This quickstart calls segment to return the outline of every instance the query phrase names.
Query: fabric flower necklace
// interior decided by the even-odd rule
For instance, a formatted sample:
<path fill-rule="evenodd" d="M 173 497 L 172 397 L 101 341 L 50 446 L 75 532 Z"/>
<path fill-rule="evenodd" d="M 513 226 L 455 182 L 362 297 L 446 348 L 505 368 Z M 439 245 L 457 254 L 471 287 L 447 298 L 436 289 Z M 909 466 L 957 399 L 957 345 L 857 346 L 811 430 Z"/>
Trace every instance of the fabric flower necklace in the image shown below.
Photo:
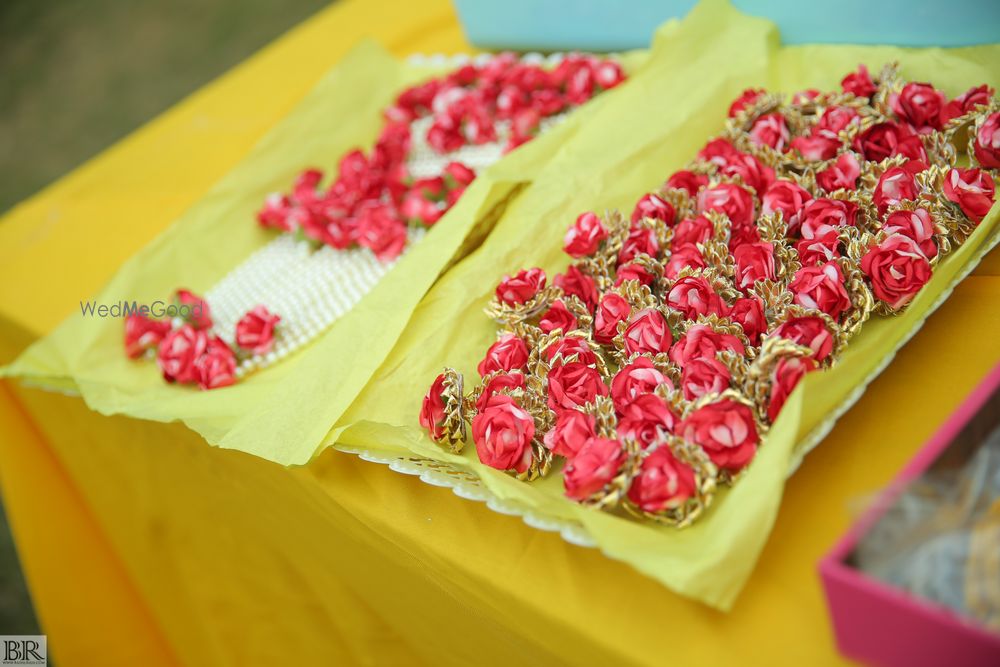
<path fill-rule="evenodd" d="M 625 80 L 624 72 L 615 60 L 577 54 L 552 56 L 546 64 L 506 53 L 464 62 L 448 74 L 405 89 L 384 113 L 384 128 L 369 154 L 354 149 L 340 160 L 335 180 L 324 188 L 322 171 L 310 168 L 297 177 L 289 193 L 269 195 L 256 217 L 260 225 L 283 233 L 226 276 L 202 298 L 180 289 L 172 309 L 180 315 L 160 319 L 136 312 L 125 319 L 125 348 L 129 358 L 155 357 L 165 380 L 210 389 L 230 385 L 246 373 L 273 363 L 310 341 L 355 305 L 387 273 L 408 245 L 419 240 L 458 200 L 479 171 L 538 134 L 575 107 Z"/>

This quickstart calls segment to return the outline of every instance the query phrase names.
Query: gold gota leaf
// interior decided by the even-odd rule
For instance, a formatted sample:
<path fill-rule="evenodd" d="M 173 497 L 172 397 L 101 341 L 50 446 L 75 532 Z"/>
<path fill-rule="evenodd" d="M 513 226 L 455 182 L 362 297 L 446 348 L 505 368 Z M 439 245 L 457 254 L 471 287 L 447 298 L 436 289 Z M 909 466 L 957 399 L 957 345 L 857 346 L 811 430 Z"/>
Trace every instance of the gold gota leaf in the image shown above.
<path fill-rule="evenodd" d="M 443 423 L 443 437 L 441 441 L 452 453 L 460 453 L 464 447 L 467 437 L 467 418 L 466 406 L 463 394 L 464 390 L 464 379 L 462 374 L 453 368 L 445 368 L 443 374 L 443 387 L 442 396 L 445 406 L 445 417 Z"/>

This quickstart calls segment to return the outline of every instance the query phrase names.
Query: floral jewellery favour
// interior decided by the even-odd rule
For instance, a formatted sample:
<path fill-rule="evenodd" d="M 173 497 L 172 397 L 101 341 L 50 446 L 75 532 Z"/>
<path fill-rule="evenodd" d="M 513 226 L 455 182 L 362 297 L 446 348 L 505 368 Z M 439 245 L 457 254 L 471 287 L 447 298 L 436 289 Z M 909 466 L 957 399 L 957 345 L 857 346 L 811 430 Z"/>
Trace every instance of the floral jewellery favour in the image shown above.
<path fill-rule="evenodd" d="M 503 154 L 548 129 L 575 107 L 624 80 L 624 72 L 615 60 L 579 54 L 519 57 L 506 53 L 493 56 L 453 59 L 451 72 L 405 89 L 384 112 L 384 125 L 377 142 L 367 155 L 359 149 L 342 156 L 334 179 L 324 186 L 324 172 L 310 168 L 298 176 L 289 192 L 269 195 L 256 217 L 260 225 L 282 233 L 231 272 L 199 299 L 201 320 L 182 317 L 158 320 L 137 313 L 126 322 L 125 343 L 129 357 L 156 356 L 167 382 L 197 383 L 204 389 L 227 386 L 246 373 L 279 360 L 317 336 L 364 297 L 392 267 L 408 245 L 416 242 L 456 203 L 478 172 L 501 158 Z M 553 313 L 549 326 L 567 327 L 570 312 Z"/>
<path fill-rule="evenodd" d="M 991 89 L 981 85 L 950 101 L 929 84 L 904 82 L 891 64 L 873 78 L 864 66 L 844 78 L 841 92 L 806 91 L 788 99 L 760 90 L 747 90 L 731 105 L 724 133 L 708 142 L 691 164 L 670 176 L 661 190 L 639 198 L 631 215 L 582 213 L 566 232 L 563 248 L 574 261 L 551 282 L 540 267 L 523 270 L 502 280 L 486 311 L 501 327 L 479 367 L 482 383 L 461 397 L 462 375 L 446 368 L 425 397 L 420 420 L 434 440 L 461 451 L 466 421 L 472 424 L 472 438 L 481 462 L 528 480 L 561 468 L 566 496 L 581 503 L 680 527 L 691 524 L 709 507 L 717 486 L 735 484 L 754 458 L 792 391 L 806 374 L 832 366 L 871 316 L 889 316 L 903 311 L 929 279 L 939 260 L 963 243 L 993 204 L 1000 157 L 1000 108 Z"/>

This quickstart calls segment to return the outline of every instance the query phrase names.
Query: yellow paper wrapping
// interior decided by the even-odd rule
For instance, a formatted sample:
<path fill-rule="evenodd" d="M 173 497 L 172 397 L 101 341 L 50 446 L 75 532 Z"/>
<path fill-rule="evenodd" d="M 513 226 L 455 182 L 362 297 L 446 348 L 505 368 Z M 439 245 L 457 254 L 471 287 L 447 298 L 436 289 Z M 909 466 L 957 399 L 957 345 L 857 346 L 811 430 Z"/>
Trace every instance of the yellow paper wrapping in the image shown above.
<path fill-rule="evenodd" d="M 419 300 L 447 266 L 477 244 L 501 212 L 532 179 L 561 144 L 567 141 L 602 104 L 605 93 L 577 110 L 556 127 L 481 174 L 452 209 L 398 263 L 359 304 L 303 350 L 229 388 L 207 392 L 164 383 L 155 364 L 129 361 L 123 352 L 123 320 L 72 315 L 49 336 L 29 348 L 4 373 L 44 387 L 80 393 L 89 407 L 103 414 L 119 414 L 159 421 L 181 421 L 215 445 L 246 451 L 283 464 L 304 463 L 389 353 Z M 131 258 L 96 297 L 97 303 L 148 302 L 167 298 L 180 286 L 202 293 L 276 234 L 258 227 L 253 217 L 268 193 L 284 189 L 306 166 L 334 167 L 346 150 L 372 144 L 382 124 L 381 112 L 403 88 L 443 71 L 441 67 L 402 64 L 372 42 L 360 44 L 316 86 L 307 98 L 261 142 L 251 155 L 153 243 Z M 637 51 L 619 56 L 626 71 L 637 71 L 646 54 Z"/>
<path fill-rule="evenodd" d="M 883 63 L 898 59 L 905 79 L 932 82 L 952 97 L 979 83 L 1000 84 L 1000 46 L 948 50 L 837 46 L 781 47 L 773 24 L 744 16 L 722 2 L 703 2 L 678 26 L 661 29 L 644 72 L 594 113 L 569 144 L 563 144 L 528 190 L 513 202 L 484 244 L 439 281 L 417 308 L 403 338 L 327 439 L 328 444 L 390 455 L 427 457 L 478 476 L 491 493 L 543 517 L 579 522 L 607 555 L 626 562 L 672 589 L 722 609 L 729 609 L 753 569 L 777 514 L 785 479 L 895 353 L 954 286 L 1000 238 L 1000 208 L 995 207 L 966 244 L 937 266 L 933 277 L 901 317 L 871 319 L 833 370 L 809 375 L 791 397 L 746 474 L 692 527 L 678 531 L 582 507 L 563 498 L 559 472 L 537 482 L 523 483 L 479 463 L 472 446 L 461 455 L 449 454 L 429 440 L 416 425 L 420 400 L 436 374 L 447 364 L 475 379 L 475 366 L 495 336 L 495 325 L 482 313 L 496 284 L 507 273 L 537 265 L 553 275 L 569 262 L 561 250 L 562 233 L 581 211 L 630 206 L 643 193 L 658 188 L 669 174 L 691 160 L 707 139 L 721 131 L 729 103 L 750 85 L 789 93 L 808 88 L 837 89 L 841 78 L 863 61 L 876 71 Z"/>

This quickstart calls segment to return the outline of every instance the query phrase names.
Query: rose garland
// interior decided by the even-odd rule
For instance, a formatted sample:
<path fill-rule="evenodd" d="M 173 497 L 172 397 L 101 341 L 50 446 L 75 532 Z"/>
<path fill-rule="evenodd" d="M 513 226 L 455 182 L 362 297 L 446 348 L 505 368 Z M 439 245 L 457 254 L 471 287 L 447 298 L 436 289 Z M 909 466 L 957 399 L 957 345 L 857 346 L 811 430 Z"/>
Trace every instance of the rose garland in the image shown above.
<path fill-rule="evenodd" d="M 490 58 L 484 65 L 467 64 L 442 77 L 405 89 L 384 113 L 385 127 L 369 155 L 354 149 L 341 159 L 336 180 L 324 191 L 319 187 L 324 175 L 319 169 L 306 169 L 295 181 L 290 194 L 272 193 L 256 216 L 260 225 L 296 235 L 314 244 L 343 249 L 359 246 L 370 249 L 380 262 L 391 262 L 403 252 L 407 241 L 407 225 L 430 227 L 456 202 L 476 175 L 472 168 L 453 160 L 434 177 L 412 178 L 407 167 L 414 124 L 423 118 L 430 122 L 425 140 L 436 153 L 446 155 L 466 146 L 497 142 L 501 134 L 506 135 L 505 153 L 539 134 L 543 121 L 588 101 L 594 95 L 618 85 L 626 77 L 616 61 L 577 54 L 566 56 L 552 70 L 523 61 L 508 52 Z M 124 340 L 129 358 L 155 357 L 167 382 L 196 383 L 204 390 L 234 384 L 240 360 L 265 355 L 271 350 L 280 317 L 258 304 L 237 323 L 233 347 L 215 333 L 207 302 L 184 289 L 176 292 L 174 308 L 184 316 L 155 320 L 140 312 L 126 318 Z"/>
<path fill-rule="evenodd" d="M 173 303 L 167 310 L 173 317 L 161 319 L 153 319 L 142 313 L 131 313 L 125 320 L 124 343 L 128 358 L 154 357 L 166 381 L 171 383 L 196 384 L 204 390 L 232 385 L 236 381 L 238 361 L 248 356 L 266 354 L 273 347 L 275 332 L 281 318 L 260 304 L 247 312 L 236 324 L 234 342 L 232 347 L 214 332 L 214 325 L 208 303 L 188 290 L 177 290 Z"/>
<path fill-rule="evenodd" d="M 566 56 L 553 70 L 525 62 L 509 52 L 493 57 L 484 65 L 467 64 L 444 76 L 404 90 L 384 113 L 385 127 L 369 156 L 356 149 L 342 158 L 336 179 L 325 192 L 318 188 L 324 174 L 312 168 L 299 176 L 289 194 L 271 194 L 257 217 L 260 225 L 299 235 L 315 243 L 341 249 L 359 245 L 371 249 L 381 262 L 396 259 L 407 243 L 407 224 L 430 227 L 454 204 L 475 177 L 474 170 L 456 161 L 447 165 L 441 175 L 412 179 L 407 170 L 413 124 L 420 119 L 430 119 L 425 142 L 438 154 L 449 154 L 467 145 L 482 145 L 499 141 L 501 128 L 507 136 L 506 152 L 537 136 L 544 119 L 556 116 L 619 84 L 626 77 L 616 61 L 577 54 Z"/>
<path fill-rule="evenodd" d="M 690 524 L 711 502 L 716 486 L 732 484 L 748 466 L 791 392 L 806 373 L 831 366 L 871 314 L 890 315 L 903 309 L 930 278 L 935 264 L 967 238 L 993 205 L 1000 155 L 1000 107 L 985 84 L 949 101 L 929 84 L 902 82 L 892 64 L 873 79 L 863 65 L 842 80 L 842 92 L 803 91 L 788 101 L 759 89 L 747 90 L 731 105 L 725 131 L 706 145 L 692 164 L 670 176 L 661 191 L 641 197 L 628 220 L 616 213 L 580 215 L 565 235 L 564 248 L 574 262 L 549 285 L 541 268 L 526 269 L 501 281 L 486 312 L 502 327 L 478 368 L 483 381 L 463 397 L 463 376 L 452 368 L 439 375 L 424 398 L 419 420 L 434 440 L 457 452 L 464 446 L 468 422 L 480 462 L 528 480 L 547 474 L 561 457 L 566 496 L 579 502 L 679 526 Z"/>

